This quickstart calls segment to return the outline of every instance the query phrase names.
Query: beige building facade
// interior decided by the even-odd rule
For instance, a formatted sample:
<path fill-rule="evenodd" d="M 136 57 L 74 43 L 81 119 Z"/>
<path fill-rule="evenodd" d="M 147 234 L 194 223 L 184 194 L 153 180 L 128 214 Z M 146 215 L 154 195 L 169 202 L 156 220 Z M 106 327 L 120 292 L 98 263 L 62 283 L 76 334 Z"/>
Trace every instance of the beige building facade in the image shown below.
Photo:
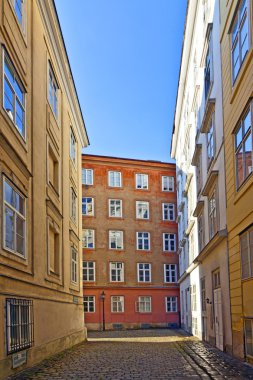
<path fill-rule="evenodd" d="M 82 257 L 81 237 L 82 231 L 81 208 L 81 149 L 88 145 L 88 139 L 63 39 L 55 6 L 53 0 L 44 0 L 34 1 L 0 0 L 0 52 L 1 56 L 0 71 L 2 87 L 0 113 L 0 198 L 1 202 L 0 215 L 1 244 L 0 249 L 0 378 L 29 366 L 56 352 L 73 345 L 85 339 L 86 335 L 83 316 L 82 282 L 80 276 Z"/>

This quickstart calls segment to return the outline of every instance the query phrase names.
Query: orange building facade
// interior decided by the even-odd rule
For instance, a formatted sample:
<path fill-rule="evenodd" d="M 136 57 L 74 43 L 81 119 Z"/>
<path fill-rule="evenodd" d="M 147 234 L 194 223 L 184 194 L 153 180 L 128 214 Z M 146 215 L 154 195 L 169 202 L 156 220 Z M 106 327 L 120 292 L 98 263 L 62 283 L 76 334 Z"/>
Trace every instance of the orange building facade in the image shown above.
<path fill-rule="evenodd" d="M 170 163 L 87 155 L 83 155 L 82 162 L 82 206 L 83 234 L 82 238 L 83 256 L 84 317 L 87 328 L 91 330 L 108 329 L 162 327 L 177 327 L 179 323 L 180 307 L 178 279 L 177 231 L 176 215 L 177 211 L 176 198 L 175 165 Z"/>

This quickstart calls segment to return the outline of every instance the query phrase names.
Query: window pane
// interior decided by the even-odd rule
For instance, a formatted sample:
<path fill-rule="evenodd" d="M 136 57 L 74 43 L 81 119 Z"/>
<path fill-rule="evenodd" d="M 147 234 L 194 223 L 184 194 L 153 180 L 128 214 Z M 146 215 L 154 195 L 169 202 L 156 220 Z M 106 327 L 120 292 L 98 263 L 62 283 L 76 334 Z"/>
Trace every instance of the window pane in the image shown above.
<path fill-rule="evenodd" d="M 14 118 L 14 106 L 13 108 L 14 100 L 14 93 L 11 88 L 7 81 L 5 79 L 4 84 L 4 107 L 7 112 L 9 112 L 9 116 L 12 116 L 12 121 Z"/>
<path fill-rule="evenodd" d="M 239 44 L 238 39 L 237 41 L 232 52 L 233 68 L 233 79 L 235 80 L 239 71 L 240 66 L 239 55 Z"/>
<path fill-rule="evenodd" d="M 10 249 L 13 250 L 14 250 L 14 213 L 10 208 L 6 206 L 5 209 L 5 246 Z"/>
<path fill-rule="evenodd" d="M 236 134 L 236 149 L 242 141 L 242 128 L 241 126 Z"/>
<path fill-rule="evenodd" d="M 246 178 L 252 171 L 252 138 L 251 133 L 246 140 L 245 143 L 245 158 L 246 174 Z"/>
<path fill-rule="evenodd" d="M 238 188 L 241 185 L 244 180 L 244 173 L 243 156 L 243 149 L 242 147 L 236 155 L 236 160 L 237 176 Z"/>
<path fill-rule="evenodd" d="M 241 41 L 241 60 L 243 61 L 244 58 L 248 50 L 248 26 L 247 17 L 244 21 L 244 22 L 241 29 L 241 37 L 240 35 Z"/>
<path fill-rule="evenodd" d="M 253 333 L 252 328 L 253 324 L 252 322 L 253 320 L 247 319 L 249 320 L 245 320 L 245 337 L 246 351 L 247 355 L 249 355 L 253 356 Z"/>

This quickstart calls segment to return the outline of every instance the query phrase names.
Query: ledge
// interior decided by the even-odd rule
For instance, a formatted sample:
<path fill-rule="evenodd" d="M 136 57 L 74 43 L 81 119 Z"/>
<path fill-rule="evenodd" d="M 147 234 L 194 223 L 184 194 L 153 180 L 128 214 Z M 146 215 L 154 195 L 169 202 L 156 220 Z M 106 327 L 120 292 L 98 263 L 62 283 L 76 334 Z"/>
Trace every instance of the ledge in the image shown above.
<path fill-rule="evenodd" d="M 178 282 L 179 286 L 186 278 L 199 264 L 197 261 L 195 264 L 195 261 L 190 264 L 190 265 L 186 270 L 183 275 L 179 278 Z"/>
<path fill-rule="evenodd" d="M 201 211 L 204 207 L 204 201 L 200 201 L 200 199 L 197 203 L 197 204 L 193 212 L 193 216 L 196 217 L 198 217 Z"/>
<path fill-rule="evenodd" d="M 195 221 L 196 220 L 190 219 L 190 220 L 188 224 L 187 229 L 185 230 L 185 234 L 187 237 L 190 233 L 194 225 Z"/>
<path fill-rule="evenodd" d="M 219 171 L 215 170 L 212 170 L 208 176 L 208 177 L 202 191 L 202 196 L 208 196 L 209 193 L 213 185 L 217 179 L 218 177 Z"/>
<path fill-rule="evenodd" d="M 179 207 L 178 208 L 181 213 L 184 208 L 185 202 L 183 201 L 181 201 Z"/>
<path fill-rule="evenodd" d="M 201 134 L 202 133 L 206 133 L 208 132 L 208 128 L 209 124 L 208 125 L 211 116 L 214 110 L 215 106 L 215 99 L 213 98 L 209 98 L 207 101 L 205 111 L 202 122 L 200 129 Z"/>
<path fill-rule="evenodd" d="M 219 230 L 214 236 L 202 250 L 199 254 L 195 259 L 194 262 L 195 264 L 200 263 L 204 262 L 203 261 L 214 249 L 223 239 L 227 237 L 227 229 L 222 229 L 224 230 Z"/>
<path fill-rule="evenodd" d="M 202 146 L 202 144 L 198 144 L 198 142 L 195 146 L 195 148 L 192 159 L 191 164 L 193 166 L 197 166 L 197 160 L 201 152 Z"/>
<path fill-rule="evenodd" d="M 193 176 L 193 173 L 189 172 L 187 175 L 185 187 L 184 188 L 184 192 L 187 193 L 189 188 L 190 183 Z"/>

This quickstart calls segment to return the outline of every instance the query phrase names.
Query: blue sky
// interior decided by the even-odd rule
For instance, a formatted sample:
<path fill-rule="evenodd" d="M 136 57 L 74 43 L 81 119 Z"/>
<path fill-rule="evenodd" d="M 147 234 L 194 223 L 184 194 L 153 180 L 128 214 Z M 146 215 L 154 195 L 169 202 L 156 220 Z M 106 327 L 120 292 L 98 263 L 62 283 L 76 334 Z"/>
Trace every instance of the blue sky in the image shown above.
<path fill-rule="evenodd" d="M 90 142 L 90 146 L 84 150 L 85 153 L 123 157 L 170 161 L 170 144 L 176 98 L 185 13 L 186 9 L 186 0 L 175 1 L 171 0 L 55 0 L 60 21 L 69 57 Z"/>

